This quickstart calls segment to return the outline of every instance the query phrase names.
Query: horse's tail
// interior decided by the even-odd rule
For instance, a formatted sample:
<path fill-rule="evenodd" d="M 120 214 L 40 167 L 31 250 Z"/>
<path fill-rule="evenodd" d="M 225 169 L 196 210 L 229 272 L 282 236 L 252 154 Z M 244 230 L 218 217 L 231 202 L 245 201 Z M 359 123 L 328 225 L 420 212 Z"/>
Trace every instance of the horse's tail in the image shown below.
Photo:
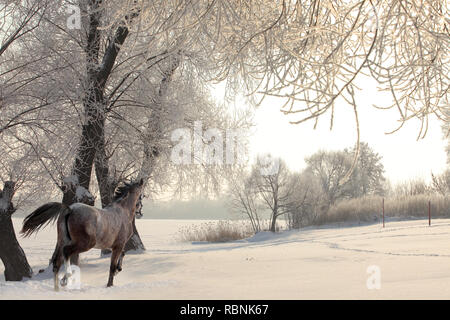
<path fill-rule="evenodd" d="M 34 233 L 39 231 L 42 228 L 46 226 L 50 223 L 55 222 L 61 214 L 66 215 L 72 210 L 66 205 L 61 203 L 53 202 L 45 204 L 38 208 L 24 219 L 23 226 L 21 232 L 25 237 L 27 237 Z M 67 218 L 66 220 L 66 228 L 67 229 Z M 66 230 L 67 234 L 69 230 Z"/>

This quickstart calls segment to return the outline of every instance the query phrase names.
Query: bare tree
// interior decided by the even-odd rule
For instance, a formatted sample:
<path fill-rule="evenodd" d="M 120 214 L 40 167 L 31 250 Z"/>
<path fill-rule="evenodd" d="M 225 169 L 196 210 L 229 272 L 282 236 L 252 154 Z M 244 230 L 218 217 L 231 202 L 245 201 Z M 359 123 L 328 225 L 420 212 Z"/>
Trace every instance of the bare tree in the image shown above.
<path fill-rule="evenodd" d="M 35 84 L 36 78 L 28 78 L 23 71 L 25 64 L 35 62 L 39 58 L 25 62 L 15 58 L 15 53 L 18 47 L 18 43 L 25 41 L 34 30 L 40 26 L 43 14 L 49 1 L 1 1 L 0 6 L 0 36 L 1 40 L 0 53 L 1 60 L 0 65 L 0 148 L 1 152 L 0 169 L 0 178 L 3 182 L 3 190 L 0 190 L 0 240 L 2 244 L 0 251 L 0 257 L 5 267 L 5 280 L 10 281 L 19 281 L 26 277 L 32 277 L 32 270 L 28 263 L 25 254 L 17 240 L 11 217 L 20 203 L 29 199 L 35 191 L 37 185 L 30 181 L 36 177 L 36 163 L 30 156 L 31 152 L 29 146 L 23 143 L 19 128 L 39 128 L 43 123 L 35 116 L 48 105 L 44 101 L 34 106 L 22 105 L 24 92 Z M 22 194 L 16 202 L 16 207 L 13 203 L 14 197 L 20 188 Z"/>
<path fill-rule="evenodd" d="M 263 168 L 267 165 L 261 158 L 267 158 L 267 156 L 259 156 L 256 163 L 253 168 L 251 174 L 251 178 L 254 179 L 259 196 L 265 208 L 269 210 L 270 214 L 269 230 L 275 233 L 277 218 L 278 218 L 292 211 L 296 205 L 297 201 L 293 196 L 299 182 L 295 175 L 292 175 L 284 161 L 279 158 L 273 160 L 272 164 L 275 164 L 274 170 L 270 172 L 265 172 Z"/>
<path fill-rule="evenodd" d="M 349 183 L 344 178 L 351 166 L 351 157 L 346 153 L 342 151 L 320 151 L 305 159 L 305 160 L 308 165 L 307 171 L 308 170 L 319 179 L 323 192 L 326 193 L 328 206 L 330 206 L 335 203 L 339 199 L 349 197 L 350 189 Z"/>
<path fill-rule="evenodd" d="M 235 170 L 227 177 L 228 185 L 228 196 L 230 200 L 230 206 L 232 211 L 236 213 L 241 214 L 245 217 L 248 218 L 252 226 L 253 231 L 256 233 L 262 231 L 262 223 L 259 210 L 260 210 L 260 201 L 255 179 L 246 172 L 244 167 L 239 170 Z"/>
<path fill-rule="evenodd" d="M 249 174 L 243 169 L 228 177 L 229 196 L 232 210 L 235 212 L 241 213 L 249 219 L 255 232 L 261 231 L 262 227 L 262 221 L 261 216 L 268 212 L 270 217 L 269 226 L 269 231 L 276 232 L 277 220 L 280 216 L 285 216 L 289 227 L 294 228 L 298 228 L 308 223 L 312 223 L 320 213 L 325 202 L 321 186 L 317 178 L 309 172 L 305 172 L 301 174 L 291 173 L 282 159 L 277 158 L 273 159 L 267 155 L 265 156 L 260 155 Z M 270 172 L 265 170 L 267 165 L 266 160 L 268 156 L 274 166 Z"/>
<path fill-rule="evenodd" d="M 299 228 L 313 224 L 320 215 L 323 214 L 327 207 L 327 198 L 322 189 L 319 179 L 309 171 L 306 170 L 299 174 L 294 174 L 293 179 L 297 179 L 296 188 L 291 196 L 292 198 L 289 212 L 286 217 L 289 228 Z"/>

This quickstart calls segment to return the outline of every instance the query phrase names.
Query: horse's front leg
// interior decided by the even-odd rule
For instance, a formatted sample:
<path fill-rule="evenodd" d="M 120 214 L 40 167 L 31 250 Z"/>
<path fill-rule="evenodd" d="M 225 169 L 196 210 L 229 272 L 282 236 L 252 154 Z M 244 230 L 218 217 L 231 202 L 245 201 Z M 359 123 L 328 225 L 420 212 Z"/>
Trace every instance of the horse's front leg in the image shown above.
<path fill-rule="evenodd" d="M 122 267 L 123 259 L 125 254 L 125 250 L 124 252 L 123 250 L 119 258 L 117 266 L 117 270 L 118 272 L 122 271 Z"/>
<path fill-rule="evenodd" d="M 123 250 L 123 247 L 119 248 L 113 248 L 111 258 L 110 270 L 108 284 L 107 282 L 107 287 L 109 287 L 113 286 L 113 281 L 114 277 L 117 272 L 118 262 Z"/>

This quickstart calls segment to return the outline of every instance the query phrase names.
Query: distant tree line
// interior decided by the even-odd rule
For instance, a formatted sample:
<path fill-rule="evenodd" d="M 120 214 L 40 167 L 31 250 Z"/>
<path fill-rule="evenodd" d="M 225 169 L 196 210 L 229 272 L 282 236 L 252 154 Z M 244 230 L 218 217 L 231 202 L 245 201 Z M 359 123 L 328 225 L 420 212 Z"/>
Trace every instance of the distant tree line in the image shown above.
<path fill-rule="evenodd" d="M 314 224 L 358 217 L 365 219 L 380 215 L 382 197 L 391 198 L 389 205 L 392 209 L 392 214 L 405 216 L 425 213 L 424 207 L 428 201 L 424 197 L 433 197 L 438 216 L 445 216 L 450 208 L 445 208 L 450 196 L 450 168 L 438 175 L 432 174 L 429 184 L 422 179 L 415 178 L 392 186 L 386 178 L 381 156 L 365 142 L 359 144 L 359 155 L 356 165 L 352 170 L 353 157 L 357 147 L 336 151 L 319 151 L 305 159 L 307 166 L 302 172 L 291 172 L 282 159 L 275 159 L 278 164 L 277 173 L 265 175 L 261 169 L 263 165 L 259 158 L 250 170 L 244 169 L 229 177 L 229 197 L 232 210 L 248 218 L 255 232 L 265 229 L 276 231 L 278 218 L 282 217 L 286 220 L 288 228 L 298 228 Z M 264 225 L 266 215 L 269 214 L 269 225 Z M 350 171 L 350 178 L 344 179 Z"/>
<path fill-rule="evenodd" d="M 362 142 L 359 147 L 359 157 L 349 179 L 344 179 L 352 167 L 353 157 L 356 148 L 339 151 L 320 151 L 305 159 L 307 166 L 302 172 L 291 172 L 282 159 L 275 159 L 279 169 L 273 174 L 263 174 L 261 170 L 262 164 L 260 158 L 247 173 L 244 169 L 238 176 L 230 178 L 230 196 L 232 207 L 235 212 L 240 212 L 250 219 L 255 231 L 260 231 L 263 227 L 261 223 L 262 212 L 269 212 L 270 219 L 269 230 L 275 232 L 277 219 L 282 216 L 286 218 L 290 227 L 297 228 L 313 223 L 320 216 L 326 214 L 330 207 L 339 201 L 373 195 L 384 195 L 386 191 L 386 180 L 381 156 L 377 153 L 366 143 Z"/>

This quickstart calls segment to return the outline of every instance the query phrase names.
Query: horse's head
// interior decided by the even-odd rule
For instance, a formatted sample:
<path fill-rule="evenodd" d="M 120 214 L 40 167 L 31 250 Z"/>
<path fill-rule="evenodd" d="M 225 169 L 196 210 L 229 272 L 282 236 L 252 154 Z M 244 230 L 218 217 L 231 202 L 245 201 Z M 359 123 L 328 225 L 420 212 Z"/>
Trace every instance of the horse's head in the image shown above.
<path fill-rule="evenodd" d="M 141 178 L 138 182 L 124 183 L 124 185 L 118 188 L 115 194 L 115 201 L 121 203 L 123 207 L 126 207 L 131 210 L 131 212 L 135 213 L 136 209 L 144 187 L 144 180 Z"/>
<path fill-rule="evenodd" d="M 142 194 L 143 189 L 144 185 L 144 181 L 142 178 L 137 182 L 135 182 L 130 184 L 129 193 L 133 198 L 134 207 L 137 204 Z"/>

